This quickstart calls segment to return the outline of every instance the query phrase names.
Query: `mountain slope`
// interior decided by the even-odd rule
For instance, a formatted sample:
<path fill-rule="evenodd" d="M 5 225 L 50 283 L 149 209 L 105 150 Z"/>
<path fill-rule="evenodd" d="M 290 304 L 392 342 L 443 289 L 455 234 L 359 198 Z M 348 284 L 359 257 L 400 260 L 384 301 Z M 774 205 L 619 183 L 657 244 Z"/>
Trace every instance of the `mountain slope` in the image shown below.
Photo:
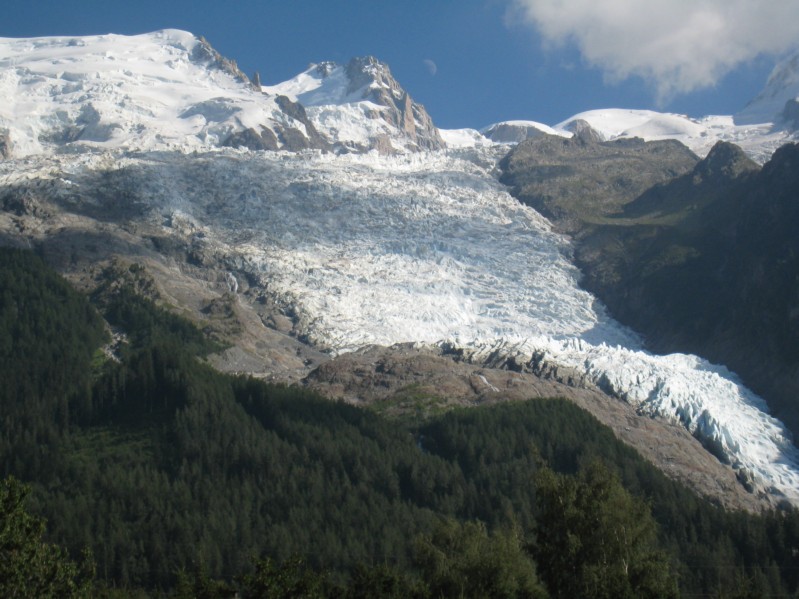
<path fill-rule="evenodd" d="M 585 285 L 605 301 L 616 316 L 645 335 L 649 346 L 659 351 L 685 351 L 698 353 L 730 366 L 768 399 L 774 413 L 787 423 L 799 438 L 799 406 L 794 399 L 799 391 L 799 327 L 796 320 L 799 301 L 795 282 L 799 276 L 798 248 L 794 232 L 799 202 L 799 146 L 791 143 L 779 149 L 761 170 L 738 147 L 720 143 L 690 172 L 665 185 L 655 187 L 625 206 L 623 213 L 608 220 L 583 240 L 576 254 L 586 274 Z"/>
<path fill-rule="evenodd" d="M 501 174 L 500 181 L 511 187 L 513 195 L 551 220 L 560 231 L 577 234 L 608 216 L 617 212 L 627 203 L 652 186 L 669 180 L 688 171 L 697 162 L 697 157 L 683 145 L 673 140 L 645 142 L 639 138 L 596 142 L 588 128 L 572 137 L 544 135 L 520 143 L 500 161 Z"/>

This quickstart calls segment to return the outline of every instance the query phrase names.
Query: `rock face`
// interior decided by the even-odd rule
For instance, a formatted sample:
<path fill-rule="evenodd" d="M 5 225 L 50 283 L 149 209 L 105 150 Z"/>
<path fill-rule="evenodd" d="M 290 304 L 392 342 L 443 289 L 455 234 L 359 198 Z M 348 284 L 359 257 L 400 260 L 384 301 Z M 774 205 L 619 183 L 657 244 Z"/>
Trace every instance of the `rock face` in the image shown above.
<path fill-rule="evenodd" d="M 799 130 L 799 101 L 794 98 L 786 101 L 785 107 L 783 109 L 780 119 L 784 126 L 792 131 L 796 131 Z"/>
<path fill-rule="evenodd" d="M 13 144 L 11 140 L 10 133 L 6 130 L 0 130 L 0 158 L 4 159 L 11 158 L 13 153 Z"/>
<path fill-rule="evenodd" d="M 741 111 L 734 116 L 735 123 L 741 125 L 749 125 L 761 123 L 773 123 L 779 120 L 780 113 L 784 108 L 787 101 L 799 99 L 799 52 L 789 56 L 774 68 L 763 90 Z"/>
<path fill-rule="evenodd" d="M 608 142 L 596 141 L 591 127 L 578 128 L 573 138 L 545 135 L 519 143 L 500 163 L 502 182 L 510 186 L 514 195 L 522 202 L 534 208 L 551 220 L 562 231 L 574 234 L 581 233 L 606 216 L 618 213 L 627 204 L 652 186 L 663 183 L 689 171 L 699 159 L 686 147 L 674 140 L 646 142 L 637 138 L 616 140 Z"/>
<path fill-rule="evenodd" d="M 784 145 L 761 170 L 734 145 L 721 142 L 688 173 L 664 185 L 656 186 L 625 206 L 621 213 L 602 222 L 579 241 L 576 257 L 585 275 L 584 285 L 602 299 L 617 318 L 645 335 L 649 346 L 657 352 L 692 352 L 726 365 L 739 374 L 746 384 L 766 399 L 772 411 L 799 439 L 799 300 L 799 241 L 794 233 L 799 222 L 799 144 Z"/>
<path fill-rule="evenodd" d="M 445 145 L 424 106 L 413 101 L 408 92 L 403 89 L 391 74 L 388 66 L 371 56 L 354 58 L 348 63 L 345 69 L 348 80 L 347 95 L 358 94 L 362 100 L 368 100 L 387 109 L 380 111 L 379 117 L 398 129 L 421 149 L 431 150 L 440 149 Z"/>
<path fill-rule="evenodd" d="M 344 66 L 329 61 L 311 65 L 308 70 L 293 79 L 274 86 L 263 86 L 264 92 L 275 97 L 285 96 L 304 107 L 307 115 L 321 135 L 330 140 L 335 151 L 340 153 L 363 152 L 375 149 L 380 153 L 389 154 L 398 152 L 441 149 L 446 145 L 424 107 L 412 99 L 410 95 L 392 76 L 388 66 L 371 56 L 353 59 Z"/>
<path fill-rule="evenodd" d="M 223 142 L 223 146 L 237 148 L 244 148 L 255 151 L 262 150 L 279 150 L 278 139 L 274 132 L 264 127 L 261 129 L 260 133 L 254 129 L 250 128 L 232 134 Z"/>
<path fill-rule="evenodd" d="M 576 119 L 568 124 L 565 129 L 573 133 L 576 138 L 588 143 L 589 142 L 599 142 L 606 141 L 605 137 L 600 132 L 595 129 L 586 121 L 582 119 Z"/>
<path fill-rule="evenodd" d="M 216 68 L 230 75 L 239 82 L 249 84 L 255 88 L 255 84 L 238 68 L 236 61 L 225 57 L 215 50 L 203 36 L 198 37 L 199 42 L 192 51 L 191 58 L 194 62 Z"/>
<path fill-rule="evenodd" d="M 510 121 L 493 124 L 480 132 L 487 138 L 498 143 L 519 143 L 526 140 L 535 138 L 547 133 L 552 134 L 556 133 L 549 126 L 538 123 L 526 121 Z"/>
<path fill-rule="evenodd" d="M 285 114 L 302 124 L 305 128 L 305 134 L 302 136 L 307 138 L 309 147 L 326 150 L 330 150 L 330 145 L 326 139 L 319 133 L 309 118 L 304 107 L 297 102 L 294 102 L 285 96 L 277 96 L 276 102 Z M 288 129 L 284 128 L 279 134 Z M 298 133 L 303 134 L 295 128 Z"/>

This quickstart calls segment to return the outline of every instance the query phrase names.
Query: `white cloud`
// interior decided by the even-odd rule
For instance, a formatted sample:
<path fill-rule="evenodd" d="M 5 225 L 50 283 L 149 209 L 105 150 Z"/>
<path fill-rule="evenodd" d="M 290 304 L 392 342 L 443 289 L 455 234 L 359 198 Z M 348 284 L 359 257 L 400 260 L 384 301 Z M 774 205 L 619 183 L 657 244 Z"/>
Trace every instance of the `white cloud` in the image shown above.
<path fill-rule="evenodd" d="M 431 75 L 435 76 L 437 72 L 437 66 L 435 62 L 433 60 L 429 59 L 424 59 L 423 62 Z"/>
<path fill-rule="evenodd" d="M 639 76 L 653 83 L 661 100 L 712 85 L 737 66 L 762 54 L 778 54 L 799 45 L 799 2 L 795 0 L 512 0 L 515 15 L 535 26 L 547 44 L 575 43 L 588 63 L 603 69 L 609 78 L 617 80 Z"/>

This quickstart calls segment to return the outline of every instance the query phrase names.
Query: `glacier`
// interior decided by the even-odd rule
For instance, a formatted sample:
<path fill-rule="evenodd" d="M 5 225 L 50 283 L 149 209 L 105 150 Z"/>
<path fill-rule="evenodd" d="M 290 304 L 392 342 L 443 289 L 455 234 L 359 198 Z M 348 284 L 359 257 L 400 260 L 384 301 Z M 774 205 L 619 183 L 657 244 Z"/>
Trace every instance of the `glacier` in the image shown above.
<path fill-rule="evenodd" d="M 799 504 L 799 454 L 783 424 L 769 415 L 764 401 L 743 386 L 732 372 L 692 355 L 657 356 L 646 351 L 639 336 L 610 318 L 599 301 L 579 286 L 580 273 L 571 261 L 571 241 L 554 231 L 547 220 L 509 195 L 492 173 L 503 150 L 489 147 L 384 156 L 374 153 L 340 156 L 312 151 L 299 154 L 221 150 L 198 154 L 168 152 L 107 154 L 95 153 L 7 162 L 0 167 L 0 185 L 14 179 L 58 177 L 61 201 L 79 202 L 81 189 L 92 184 L 92 177 L 109 168 L 122 172 L 135 202 L 148 207 L 150 220 L 168 234 L 186 236 L 225 255 L 232 270 L 256 280 L 265 293 L 296 316 L 301 334 L 315 345 L 337 355 L 367 346 L 409 342 L 458 348 L 470 361 L 483 362 L 500 355 L 522 362 L 566 368 L 610 394 L 635 406 L 640 412 L 682 424 L 722 460 L 737 471 L 740 479 L 759 491 Z"/>

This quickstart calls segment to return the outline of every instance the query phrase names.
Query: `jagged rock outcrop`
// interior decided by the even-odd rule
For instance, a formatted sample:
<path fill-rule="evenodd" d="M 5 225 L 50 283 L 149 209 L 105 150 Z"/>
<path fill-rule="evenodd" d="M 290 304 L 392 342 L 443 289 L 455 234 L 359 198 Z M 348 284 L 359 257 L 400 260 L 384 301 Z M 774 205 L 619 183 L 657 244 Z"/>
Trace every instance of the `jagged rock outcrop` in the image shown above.
<path fill-rule="evenodd" d="M 590 125 L 588 122 L 582 119 L 576 119 L 567 125 L 565 129 L 573 133 L 575 138 L 587 143 L 599 142 L 606 141 L 604 136 Z"/>
<path fill-rule="evenodd" d="M 792 131 L 796 131 L 799 130 L 799 101 L 794 98 L 786 101 L 786 103 L 780 116 L 783 125 Z"/>
<path fill-rule="evenodd" d="M 432 120 L 422 105 L 414 101 L 393 77 L 388 66 L 371 56 L 353 59 L 343 66 L 330 61 L 311 65 L 308 70 L 292 80 L 273 86 L 263 87 L 265 92 L 276 97 L 287 96 L 302 106 L 318 132 L 331 141 L 333 149 L 338 153 L 365 152 L 374 149 L 387 155 L 400 151 L 434 150 L 444 148 L 445 144 Z"/>
<path fill-rule="evenodd" d="M 244 148 L 255 151 L 264 150 L 279 150 L 278 139 L 274 132 L 267 128 L 262 127 L 260 133 L 254 129 L 250 128 L 232 134 L 223 142 L 223 146 L 237 148 Z"/>
<path fill-rule="evenodd" d="M 223 56 L 211 46 L 211 44 L 202 36 L 198 37 L 199 42 L 194 48 L 191 55 L 191 59 L 196 63 L 209 65 L 219 69 L 229 74 L 241 83 L 245 83 L 255 87 L 253 83 L 246 74 L 239 69 L 236 61 Z"/>
<path fill-rule="evenodd" d="M 377 116 L 397 128 L 415 144 L 420 148 L 429 150 L 440 149 L 445 145 L 431 119 L 422 105 L 414 102 L 410 96 L 391 75 L 388 66 L 371 56 L 352 58 L 345 69 L 348 80 L 347 94 L 358 93 L 363 100 L 368 100 L 387 109 L 379 112 Z"/>
<path fill-rule="evenodd" d="M 300 103 L 296 102 L 285 96 L 276 96 L 276 102 L 284 113 L 293 119 L 303 124 L 305 128 L 306 137 L 308 141 L 308 147 L 325 150 L 330 149 L 330 144 L 318 131 L 309 118 L 305 109 Z"/>

